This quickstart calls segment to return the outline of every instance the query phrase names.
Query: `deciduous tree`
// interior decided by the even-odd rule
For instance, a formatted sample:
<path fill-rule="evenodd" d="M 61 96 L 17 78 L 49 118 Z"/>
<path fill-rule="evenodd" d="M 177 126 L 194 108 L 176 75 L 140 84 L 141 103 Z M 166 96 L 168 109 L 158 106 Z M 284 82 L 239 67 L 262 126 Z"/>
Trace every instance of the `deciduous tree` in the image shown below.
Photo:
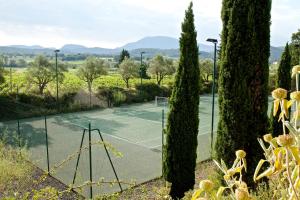
<path fill-rule="evenodd" d="M 104 60 L 95 58 L 96 57 L 87 57 L 84 64 L 78 70 L 77 74 L 79 78 L 87 83 L 88 89 L 90 96 L 90 107 L 91 105 L 91 100 L 92 88 L 94 80 L 102 76 L 103 75 L 107 74 L 107 71 L 108 65 Z"/>
<path fill-rule="evenodd" d="M 175 73 L 176 69 L 173 63 L 173 61 L 172 59 L 164 58 L 164 57 L 160 55 L 156 55 L 155 57 L 151 59 L 150 64 L 148 70 L 150 74 L 156 77 L 157 84 L 160 85 L 162 80 L 163 80 L 166 75 L 171 75 Z"/>
<path fill-rule="evenodd" d="M 209 82 L 209 77 L 212 76 L 213 76 L 213 64 L 212 60 L 208 59 L 202 59 L 200 60 L 199 61 L 200 69 L 200 73 L 201 77 L 204 82 Z"/>
<path fill-rule="evenodd" d="M 56 79 L 56 73 L 55 64 L 50 62 L 45 56 L 40 55 L 35 58 L 33 62 L 29 64 L 29 66 L 26 72 L 26 77 L 28 81 L 28 82 L 33 83 L 37 85 L 39 89 L 39 92 L 42 96 L 44 93 L 44 91 L 48 84 L 52 81 Z M 62 82 L 64 76 L 63 72 L 66 71 L 65 67 L 62 65 L 58 65 L 58 76 L 59 82 Z"/>
<path fill-rule="evenodd" d="M 121 64 L 120 64 L 119 68 L 119 72 L 122 77 L 122 78 L 126 84 L 126 87 L 129 88 L 129 80 L 135 77 L 139 77 L 139 67 L 137 63 L 133 60 L 129 58 L 125 58 Z"/>

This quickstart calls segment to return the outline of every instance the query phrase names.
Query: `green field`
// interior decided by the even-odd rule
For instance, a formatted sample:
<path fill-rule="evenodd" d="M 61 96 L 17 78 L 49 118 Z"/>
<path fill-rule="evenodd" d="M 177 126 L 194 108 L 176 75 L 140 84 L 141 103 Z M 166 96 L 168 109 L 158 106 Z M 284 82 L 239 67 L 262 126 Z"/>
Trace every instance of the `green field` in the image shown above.
<path fill-rule="evenodd" d="M 12 83 L 12 91 L 17 93 L 17 85 L 19 88 L 19 93 L 26 93 L 35 91 L 38 87 L 32 83 L 29 83 L 26 78 L 25 72 L 26 68 L 20 68 L 18 69 L 13 69 L 12 74 L 12 79 L 10 79 L 10 74 L 6 72 L 5 76 L 6 84 L 3 88 L 2 92 L 7 93 L 10 89 L 10 83 Z M 62 83 L 59 84 L 60 95 L 71 92 L 76 92 L 82 89 L 87 91 L 87 84 L 76 75 L 76 69 L 72 69 L 64 73 L 65 77 Z M 112 72 L 107 75 L 102 76 L 94 81 L 93 88 L 94 92 L 100 87 L 115 87 L 126 88 L 126 85 L 121 76 L 118 73 Z M 53 95 L 55 95 L 56 89 L 56 85 L 55 81 L 50 82 L 45 91 L 49 92 Z M 162 81 L 162 85 L 170 86 L 173 82 L 173 76 L 168 76 Z M 134 87 L 136 84 L 140 84 L 140 78 L 134 78 L 130 80 L 130 87 Z M 153 79 L 143 79 L 143 83 L 156 83 L 156 79 L 152 78 Z"/>

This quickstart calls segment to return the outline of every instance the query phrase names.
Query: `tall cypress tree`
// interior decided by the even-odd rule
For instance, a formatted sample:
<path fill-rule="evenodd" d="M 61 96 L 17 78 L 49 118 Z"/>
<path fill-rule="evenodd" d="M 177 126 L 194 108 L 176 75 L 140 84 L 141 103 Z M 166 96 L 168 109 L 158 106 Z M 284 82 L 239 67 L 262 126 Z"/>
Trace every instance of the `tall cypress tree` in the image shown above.
<path fill-rule="evenodd" d="M 221 64 L 219 78 L 219 102 L 220 118 L 218 126 L 218 132 L 215 150 L 217 159 L 222 159 L 228 164 L 233 162 L 234 158 L 234 152 L 239 149 L 243 149 L 247 152 L 248 168 L 247 182 L 253 183 L 251 175 L 254 171 L 257 163 L 262 155 L 257 139 L 268 132 L 268 118 L 267 114 L 268 98 L 268 61 L 270 49 L 270 20 L 271 0 L 223 0 L 222 16 L 223 24 L 221 52 Z"/>
<path fill-rule="evenodd" d="M 128 58 L 130 58 L 130 55 L 128 51 L 124 49 L 123 49 L 120 54 L 119 59 L 119 63 L 117 64 L 121 64 L 123 60 L 127 57 Z"/>
<path fill-rule="evenodd" d="M 185 192 L 193 188 L 195 181 L 195 175 L 197 140 L 199 120 L 199 110 L 200 76 L 198 58 L 197 34 L 195 30 L 194 21 L 194 16 L 192 8 L 192 2 L 185 13 L 185 18 L 182 24 L 182 31 L 180 39 L 180 56 L 179 65 L 175 79 L 174 88 L 170 100 L 170 109 L 166 131 L 166 145 L 164 148 L 164 176 L 166 180 L 172 183 L 171 188 L 170 195 L 175 199 L 183 197 Z"/>
<path fill-rule="evenodd" d="M 285 89 L 288 91 L 292 90 L 291 89 L 291 58 L 288 42 L 285 47 L 284 51 L 282 54 L 280 63 L 278 68 L 277 75 L 276 87 Z M 282 112 L 278 111 L 276 116 L 274 118 L 273 116 L 273 112 L 271 112 L 270 117 L 270 122 L 272 134 L 274 137 L 279 135 L 283 134 L 282 131 L 283 130 L 282 123 L 281 121 L 278 121 L 280 113 Z"/>

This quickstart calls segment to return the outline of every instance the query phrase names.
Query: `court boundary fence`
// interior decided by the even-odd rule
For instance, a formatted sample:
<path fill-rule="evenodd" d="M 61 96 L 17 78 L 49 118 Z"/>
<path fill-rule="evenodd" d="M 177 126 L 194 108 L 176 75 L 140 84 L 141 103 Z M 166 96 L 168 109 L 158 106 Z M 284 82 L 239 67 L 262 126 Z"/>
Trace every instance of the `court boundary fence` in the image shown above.
<path fill-rule="evenodd" d="M 92 129 L 91 127 L 91 123 L 89 123 L 88 128 L 84 128 L 82 135 L 82 137 L 79 150 L 74 174 L 72 184 L 73 186 L 75 183 L 76 177 L 81 154 L 82 148 L 83 143 L 86 132 L 88 131 L 88 138 L 89 144 L 88 142 L 89 161 L 89 167 L 90 183 L 94 182 L 93 181 L 93 177 L 92 168 L 93 170 L 92 163 L 92 149 L 91 151 L 92 146 L 91 137 L 91 133 L 95 131 L 98 132 L 100 138 L 102 142 L 107 156 L 109 160 L 110 164 L 112 168 L 117 181 L 121 192 L 123 191 L 121 184 L 114 166 L 109 153 L 107 149 L 106 145 L 104 141 L 100 130 L 98 129 Z M 93 197 L 93 186 L 94 185 L 90 184 L 90 198 L 92 199 Z"/>
<path fill-rule="evenodd" d="M 75 183 L 76 177 L 82 151 L 83 142 L 85 137 L 85 134 L 88 133 L 88 143 L 89 165 L 89 178 L 90 183 L 94 182 L 93 181 L 93 177 L 92 156 L 92 145 L 91 136 L 92 132 L 97 132 L 103 144 L 107 158 L 108 158 L 112 169 L 116 179 L 121 192 L 123 191 L 123 189 L 115 168 L 108 150 L 101 133 L 100 129 L 92 129 L 92 125 L 89 121 L 88 127 L 86 127 L 71 123 L 72 124 L 79 127 L 83 129 L 80 145 L 79 151 L 77 151 L 76 155 L 78 152 L 77 158 L 72 184 L 73 186 Z M 47 172 L 46 170 L 47 175 L 52 176 L 52 172 L 50 166 L 50 156 L 49 149 L 48 132 L 47 115 L 42 115 L 40 116 L 44 122 L 43 124 L 44 126 L 42 129 L 44 130 L 45 138 L 46 158 Z M 161 146 L 162 144 L 161 151 L 161 163 L 162 167 L 161 176 L 163 177 L 164 146 L 165 144 L 165 109 L 162 109 L 162 113 L 161 111 L 162 116 L 161 120 L 162 126 L 161 137 L 162 135 Z M 16 119 L 17 127 L 17 132 L 18 144 L 17 144 L 21 152 L 22 146 L 21 142 L 22 134 L 21 128 L 22 124 L 22 119 L 18 118 Z M 90 198 L 93 198 L 93 185 L 89 184 L 89 194 Z"/>

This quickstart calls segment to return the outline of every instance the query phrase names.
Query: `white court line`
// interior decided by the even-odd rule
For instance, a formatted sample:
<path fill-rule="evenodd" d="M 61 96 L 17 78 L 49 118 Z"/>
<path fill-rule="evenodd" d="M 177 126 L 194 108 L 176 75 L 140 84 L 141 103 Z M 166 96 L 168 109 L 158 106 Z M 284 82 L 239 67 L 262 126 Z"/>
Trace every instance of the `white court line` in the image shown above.
<path fill-rule="evenodd" d="M 150 147 L 150 149 L 154 149 L 162 146 L 163 145 L 156 145 L 158 146 L 154 146 Z"/>
<path fill-rule="evenodd" d="M 157 139 L 161 140 L 161 137 L 156 137 L 156 138 L 145 140 L 140 141 L 142 142 L 138 142 L 138 144 L 143 143 L 145 143 L 150 141 L 159 140 Z"/>
<path fill-rule="evenodd" d="M 100 130 L 101 134 L 103 134 L 119 140 L 126 142 L 130 144 L 137 145 L 137 146 L 141 146 L 141 147 L 149 149 L 149 147 L 147 146 L 136 143 L 124 138 L 117 136 L 116 136 L 103 132 Z"/>

